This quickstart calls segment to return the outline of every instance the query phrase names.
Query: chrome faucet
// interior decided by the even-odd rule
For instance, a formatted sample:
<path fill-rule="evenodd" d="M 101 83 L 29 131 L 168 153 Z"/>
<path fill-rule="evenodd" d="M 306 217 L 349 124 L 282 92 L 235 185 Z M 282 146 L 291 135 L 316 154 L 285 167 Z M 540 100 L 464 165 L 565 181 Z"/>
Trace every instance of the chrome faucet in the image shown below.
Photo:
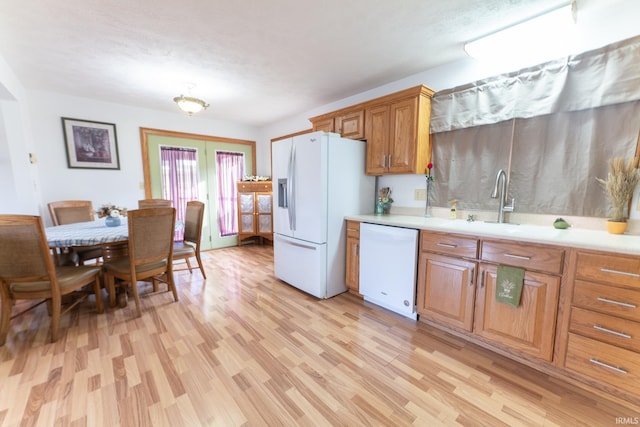
<path fill-rule="evenodd" d="M 507 202 L 506 185 L 506 174 L 504 170 L 500 169 L 497 174 L 495 183 L 491 198 L 499 198 L 499 204 L 498 223 L 504 223 L 504 212 L 513 212 L 515 204 L 515 199 L 512 199 L 511 204 L 512 205 L 506 206 Z M 498 193 L 500 181 L 501 182 L 499 195 Z"/>

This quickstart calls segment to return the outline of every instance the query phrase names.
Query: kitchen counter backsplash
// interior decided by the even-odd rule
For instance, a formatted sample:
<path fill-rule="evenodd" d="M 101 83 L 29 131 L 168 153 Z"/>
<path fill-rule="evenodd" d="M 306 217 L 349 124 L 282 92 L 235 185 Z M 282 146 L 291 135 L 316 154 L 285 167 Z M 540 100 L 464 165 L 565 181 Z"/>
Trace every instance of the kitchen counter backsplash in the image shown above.
<path fill-rule="evenodd" d="M 431 217 L 425 217 L 423 209 L 397 207 L 393 206 L 390 215 L 351 215 L 347 219 L 379 224 L 472 235 L 483 237 L 491 237 L 588 249 L 619 252 L 640 256 L 640 225 L 637 220 L 630 220 L 628 230 L 624 235 L 609 234 L 606 230 L 606 219 L 562 216 L 572 226 L 567 229 L 555 229 L 553 223 L 558 216 L 520 214 L 514 213 L 508 214 L 506 224 L 496 224 L 497 212 L 483 212 L 458 210 L 456 219 L 449 218 L 450 210 L 445 208 L 430 208 Z M 467 221 L 468 215 L 473 215 L 473 221 Z"/>

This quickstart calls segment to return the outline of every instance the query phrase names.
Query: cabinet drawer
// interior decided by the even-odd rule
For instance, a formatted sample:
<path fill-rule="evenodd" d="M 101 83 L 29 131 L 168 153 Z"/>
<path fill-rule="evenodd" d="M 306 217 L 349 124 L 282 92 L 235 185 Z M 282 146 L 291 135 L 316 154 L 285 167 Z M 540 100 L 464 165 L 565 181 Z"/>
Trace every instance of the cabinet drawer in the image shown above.
<path fill-rule="evenodd" d="M 616 254 L 598 254 L 579 252 L 577 257 L 576 270 L 576 277 L 582 279 L 610 284 L 620 286 L 634 287 L 640 289 L 640 257 L 633 257 Z"/>
<path fill-rule="evenodd" d="M 478 240 L 473 238 L 453 235 L 429 232 L 422 231 L 421 236 L 420 251 L 428 251 L 452 255 L 460 257 L 475 258 L 477 257 Z"/>
<path fill-rule="evenodd" d="M 630 350 L 640 352 L 640 323 L 634 322 L 621 318 L 591 311 L 575 307 L 571 309 L 570 331 L 585 336 Z"/>
<path fill-rule="evenodd" d="M 272 192 L 272 185 L 271 181 L 255 182 L 248 181 L 246 182 L 239 182 L 237 188 L 239 192 Z"/>
<path fill-rule="evenodd" d="M 576 280 L 574 289 L 573 300 L 573 304 L 577 306 L 612 315 L 636 321 L 640 321 L 640 291 L 615 287 Z"/>
<path fill-rule="evenodd" d="M 481 252 L 481 260 L 520 267 L 530 270 L 534 270 L 558 274 L 562 273 L 564 258 L 564 250 L 559 248 L 529 244 L 529 243 L 524 244 L 501 242 L 483 241 Z"/>
<path fill-rule="evenodd" d="M 346 232 L 348 237 L 354 237 L 359 238 L 360 230 L 360 222 L 347 220 L 346 223 Z"/>
<path fill-rule="evenodd" d="M 638 395 L 638 384 L 640 384 L 640 355 L 634 352 L 574 334 L 570 333 L 568 339 L 567 355 L 565 365 L 567 369 L 575 371 L 633 394 Z"/>

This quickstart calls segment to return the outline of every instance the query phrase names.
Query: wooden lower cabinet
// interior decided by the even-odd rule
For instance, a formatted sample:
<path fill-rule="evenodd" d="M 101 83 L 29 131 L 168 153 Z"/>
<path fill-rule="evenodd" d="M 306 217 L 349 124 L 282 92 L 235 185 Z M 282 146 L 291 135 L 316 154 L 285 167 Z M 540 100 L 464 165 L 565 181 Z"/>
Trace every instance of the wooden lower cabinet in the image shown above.
<path fill-rule="evenodd" d="M 360 231 L 360 223 L 356 221 L 348 221 L 346 223 L 346 254 L 345 277 L 345 283 L 349 291 L 358 295 L 359 295 L 359 259 L 360 239 L 359 235 Z"/>
<path fill-rule="evenodd" d="M 470 236 L 461 236 L 422 231 L 421 236 L 421 250 L 418 269 L 417 310 L 421 320 L 431 321 L 466 332 L 471 337 L 507 350 L 551 363 L 554 353 L 555 335 L 564 253 L 562 249 L 540 245 L 478 239 Z M 516 307 L 496 301 L 497 271 L 500 264 L 526 269 L 520 305 Z"/>
<path fill-rule="evenodd" d="M 420 320 L 546 373 L 581 385 L 596 393 L 640 405 L 640 256 L 629 255 L 499 239 L 484 239 L 480 237 L 421 230 L 416 305 Z M 499 264 L 522 268 L 525 272 L 520 304 L 516 307 L 496 301 L 497 273 Z"/>
<path fill-rule="evenodd" d="M 640 380 L 640 356 L 635 352 L 576 334 L 570 333 L 567 340 L 568 349 L 565 367 L 570 370 L 574 371 L 632 394 L 638 395 Z"/>
<path fill-rule="evenodd" d="M 496 292 L 497 266 L 488 264 L 480 263 L 478 280 L 480 284 L 477 292 L 474 329 L 475 334 L 479 336 L 523 353 L 548 361 L 552 361 L 555 338 L 556 318 L 558 305 L 560 285 L 560 277 L 529 271 L 525 272 L 524 283 L 520 305 L 516 307 L 495 301 Z"/>
<path fill-rule="evenodd" d="M 418 280 L 417 301 L 417 312 L 421 317 L 434 320 L 470 332 L 473 328 L 473 315 L 475 295 L 474 275 L 477 263 L 461 259 L 426 252 L 422 252 L 419 257 Z"/>
<path fill-rule="evenodd" d="M 566 369 L 582 376 L 587 380 L 606 385 L 609 391 L 616 393 L 621 391 L 640 403 L 640 256 L 595 252 L 583 250 L 575 250 L 575 261 L 571 265 L 572 279 L 570 290 L 570 306 L 567 311 L 565 327 L 560 333 L 566 338 L 559 353 L 565 356 L 561 364 Z"/>

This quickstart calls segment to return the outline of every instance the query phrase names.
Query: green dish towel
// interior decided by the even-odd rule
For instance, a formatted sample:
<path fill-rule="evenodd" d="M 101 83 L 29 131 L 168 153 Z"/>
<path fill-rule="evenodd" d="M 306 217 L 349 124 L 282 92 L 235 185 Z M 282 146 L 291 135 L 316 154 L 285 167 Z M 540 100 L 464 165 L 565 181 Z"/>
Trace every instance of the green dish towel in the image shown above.
<path fill-rule="evenodd" d="M 496 301 L 508 304 L 514 307 L 519 307 L 524 280 L 525 270 L 521 268 L 499 265 L 497 269 Z"/>

